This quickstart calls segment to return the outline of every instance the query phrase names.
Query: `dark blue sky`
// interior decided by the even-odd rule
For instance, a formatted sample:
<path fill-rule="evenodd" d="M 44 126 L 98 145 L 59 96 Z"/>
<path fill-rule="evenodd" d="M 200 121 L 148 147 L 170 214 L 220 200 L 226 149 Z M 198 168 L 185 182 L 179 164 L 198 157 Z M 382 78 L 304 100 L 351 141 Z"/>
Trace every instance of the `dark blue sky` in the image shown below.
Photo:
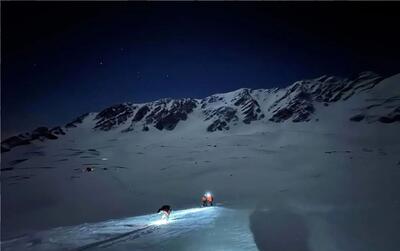
<path fill-rule="evenodd" d="M 98 111 L 108 106 L 126 101 L 135 102 L 150 101 L 164 97 L 204 97 L 214 93 L 231 91 L 242 87 L 259 88 L 284 87 L 299 79 L 311 78 L 326 74 L 348 76 L 361 71 L 370 70 L 387 75 L 399 72 L 400 60 L 398 30 L 397 31 L 399 3 L 262 3 L 195 3 L 179 3 L 121 2 L 117 3 L 91 2 L 80 3 L 72 2 L 57 3 L 39 2 L 2 2 L 2 13 L 2 128 L 3 138 L 17 132 L 28 131 L 39 126 L 49 126 L 62 125 L 85 112 Z"/>

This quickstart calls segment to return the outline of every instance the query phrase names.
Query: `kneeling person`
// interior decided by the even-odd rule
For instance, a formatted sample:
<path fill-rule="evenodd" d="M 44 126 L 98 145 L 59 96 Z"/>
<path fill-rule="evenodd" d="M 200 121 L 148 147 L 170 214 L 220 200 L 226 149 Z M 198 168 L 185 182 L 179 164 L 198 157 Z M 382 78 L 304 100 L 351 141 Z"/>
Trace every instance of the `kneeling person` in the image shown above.
<path fill-rule="evenodd" d="M 163 220 L 168 220 L 171 212 L 172 210 L 171 206 L 167 205 L 163 205 L 157 212 L 160 214 L 162 214 L 162 216 L 161 216 Z"/>

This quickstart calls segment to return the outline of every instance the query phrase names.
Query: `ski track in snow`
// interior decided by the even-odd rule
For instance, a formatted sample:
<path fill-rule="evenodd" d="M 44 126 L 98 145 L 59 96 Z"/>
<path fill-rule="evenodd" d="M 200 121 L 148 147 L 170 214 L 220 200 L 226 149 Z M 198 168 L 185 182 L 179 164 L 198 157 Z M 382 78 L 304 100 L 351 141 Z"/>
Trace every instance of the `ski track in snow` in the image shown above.
<path fill-rule="evenodd" d="M 15 251 L 20 250 L 38 251 L 67 250 L 75 251 L 92 250 L 164 250 L 169 247 L 171 251 L 178 245 L 192 245 L 192 250 L 207 250 L 214 242 L 216 248 L 220 245 L 230 250 L 257 250 L 247 223 L 243 224 L 239 220 L 247 220 L 246 213 L 220 207 L 207 207 L 173 211 L 168 222 L 160 221 L 160 215 L 155 214 L 89 224 L 67 227 L 60 227 L 50 230 L 9 240 L 2 243 L 3 250 Z M 225 234 L 227 229 L 231 230 L 231 235 Z M 205 241 L 209 243 L 208 247 L 203 245 Z"/>

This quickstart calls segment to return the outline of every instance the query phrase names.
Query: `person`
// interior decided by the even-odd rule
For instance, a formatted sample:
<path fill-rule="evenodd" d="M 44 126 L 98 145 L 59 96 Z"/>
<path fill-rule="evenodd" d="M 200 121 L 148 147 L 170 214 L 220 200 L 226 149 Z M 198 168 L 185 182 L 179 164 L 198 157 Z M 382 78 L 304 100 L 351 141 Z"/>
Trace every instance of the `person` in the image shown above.
<path fill-rule="evenodd" d="M 211 193 L 208 192 L 203 195 L 201 200 L 203 208 L 204 207 L 209 206 L 213 206 L 214 197 L 213 197 Z"/>
<path fill-rule="evenodd" d="M 213 205 L 214 198 L 211 193 L 207 193 L 206 196 L 207 200 L 207 204 L 210 206 L 214 206 Z"/>
<path fill-rule="evenodd" d="M 168 220 L 171 213 L 172 209 L 170 205 L 163 205 L 162 207 L 158 209 L 157 213 L 162 214 L 162 219 Z"/>
<path fill-rule="evenodd" d="M 204 207 L 208 206 L 207 205 L 207 198 L 205 194 L 204 194 L 201 199 L 202 205 Z"/>

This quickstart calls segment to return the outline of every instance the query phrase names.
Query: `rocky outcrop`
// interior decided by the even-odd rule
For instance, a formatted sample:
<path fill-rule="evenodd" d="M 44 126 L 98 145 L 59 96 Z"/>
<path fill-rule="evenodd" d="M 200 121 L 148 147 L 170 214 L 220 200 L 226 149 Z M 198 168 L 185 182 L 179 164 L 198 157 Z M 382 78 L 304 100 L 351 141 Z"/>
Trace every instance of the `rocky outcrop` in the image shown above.
<path fill-rule="evenodd" d="M 149 131 L 151 126 L 159 130 L 173 130 L 180 121 L 185 121 L 190 113 L 197 107 L 197 101 L 193 99 L 179 99 L 175 100 L 171 99 L 162 99 L 157 101 L 145 104 L 138 109 L 131 122 L 131 125 L 126 129 L 122 132 L 128 132 L 133 130 L 136 128 L 142 128 L 142 131 Z M 140 125 L 139 127 L 136 125 Z"/>
<path fill-rule="evenodd" d="M 366 115 L 360 114 L 358 114 L 350 118 L 350 121 L 358 122 L 364 120 L 365 116 Z"/>
<path fill-rule="evenodd" d="M 398 96 L 394 96 L 390 98 L 382 100 L 370 100 L 371 104 L 365 107 L 360 109 L 360 113 L 350 118 L 350 121 L 357 122 L 364 121 L 368 123 L 379 122 L 388 124 L 396 122 L 400 122 L 400 95 Z"/>
<path fill-rule="evenodd" d="M 100 112 L 95 118 L 97 121 L 95 126 L 94 129 L 99 129 L 104 131 L 108 131 L 119 126 L 120 125 L 128 121 L 128 119 L 132 117 L 137 107 L 129 103 L 124 103 L 107 108 Z"/>
<path fill-rule="evenodd" d="M 398 107 L 391 112 L 383 116 L 379 117 L 379 121 L 383 123 L 389 123 L 400 122 L 400 107 Z"/>
<path fill-rule="evenodd" d="M 333 76 L 323 76 L 315 79 L 298 81 L 285 89 L 263 89 L 253 90 L 245 88 L 227 93 L 215 94 L 200 100 L 188 98 L 178 99 L 167 98 L 142 104 L 123 103 L 109 107 L 96 114 L 85 113 L 63 127 L 57 127 L 50 129 L 43 127 L 37 128 L 33 132 L 17 135 L 3 141 L 1 151 L 5 152 L 16 146 L 29 144 L 35 140 L 53 140 L 66 134 L 68 130 L 80 127 L 83 122 L 86 128 L 92 128 L 98 131 L 105 131 L 116 130 L 127 133 L 134 130 L 149 132 L 153 130 L 168 131 L 175 130 L 178 124 L 187 120 L 192 112 L 196 114 L 190 123 L 202 125 L 207 132 L 226 131 L 240 124 L 248 125 L 255 121 L 263 120 L 276 123 L 289 122 L 297 123 L 310 121 L 315 115 L 316 107 L 321 110 L 325 106 L 330 106 L 338 102 L 345 101 L 361 93 L 376 93 L 377 89 L 381 96 L 371 101 L 364 101 L 359 103 L 365 107 L 352 108 L 355 114 L 348 119 L 353 122 L 380 123 L 388 124 L 400 122 L 400 96 L 395 93 L 389 94 L 394 96 L 387 98 L 389 87 L 380 88 L 383 77 L 371 72 L 363 72 L 353 77 L 347 78 L 341 78 Z"/>
<path fill-rule="evenodd" d="M 21 134 L 17 136 L 13 136 L 5 140 L 1 143 L 1 152 L 5 152 L 10 151 L 13 147 L 30 144 L 31 140 L 30 135 L 27 135 Z"/>
<path fill-rule="evenodd" d="M 154 112 L 150 113 L 146 118 L 146 124 L 153 124 L 156 129 L 161 130 L 165 129 L 168 130 L 173 130 L 180 121 L 184 121 L 197 105 L 197 102 L 191 99 L 181 99 L 179 100 L 172 100 L 169 102 L 170 106 L 169 107 L 165 105 L 161 108 L 158 107 L 154 109 Z"/>
<path fill-rule="evenodd" d="M 1 142 L 1 151 L 4 152 L 10 151 L 13 148 L 17 146 L 26 145 L 30 144 L 35 140 L 43 141 L 49 139 L 49 140 L 53 140 L 57 139 L 61 135 L 65 135 L 65 132 L 59 126 L 49 130 L 47 127 L 39 127 L 36 129 L 31 133 L 27 133 L 21 134 L 17 136 L 13 136 Z"/>
<path fill-rule="evenodd" d="M 139 109 L 135 115 L 132 121 L 133 122 L 137 122 L 143 119 L 146 114 L 150 111 L 150 108 L 146 105 L 145 105 Z"/>
<path fill-rule="evenodd" d="M 252 96 L 249 89 L 243 89 L 237 96 L 232 99 L 232 102 L 234 102 L 234 105 L 240 107 L 241 112 L 244 116 L 242 121 L 246 124 L 250 124 L 253 121 L 261 119 L 265 117 L 265 116 L 261 110 L 259 104 L 256 99 Z"/>
<path fill-rule="evenodd" d="M 66 134 L 62 128 L 60 127 L 55 127 L 50 130 L 50 131 L 52 134 L 59 135 L 64 135 Z"/>
<path fill-rule="evenodd" d="M 273 111 L 273 116 L 268 120 L 275 122 L 282 122 L 290 119 L 293 122 L 306 122 L 310 120 L 315 110 L 314 102 L 322 103 L 326 106 L 332 103 L 348 99 L 357 93 L 366 91 L 376 86 L 383 78 L 376 74 L 371 72 L 364 72 L 352 79 L 347 79 L 331 76 L 332 77 L 324 76 L 311 80 L 306 80 L 298 81 L 288 88 L 285 94 L 272 105 L 269 109 Z M 351 119 L 354 121 L 361 118 L 359 117 L 355 117 Z"/>
<path fill-rule="evenodd" d="M 268 120 L 275 122 L 282 122 L 290 119 L 294 122 L 302 122 L 309 121 L 311 116 L 315 110 L 313 104 L 313 100 L 312 95 L 306 87 L 306 83 L 302 82 L 298 82 L 289 88 L 285 95 L 279 99 L 272 105 L 270 109 L 273 109 L 273 116 Z"/>
<path fill-rule="evenodd" d="M 229 123 L 232 121 L 237 121 L 238 119 L 237 114 L 236 116 L 237 110 L 231 107 L 224 106 L 222 107 L 217 108 L 219 109 L 211 110 L 207 110 L 203 112 L 206 116 L 206 121 L 214 121 L 207 127 L 207 131 L 212 132 L 216 131 L 217 130 L 229 130 Z"/>

